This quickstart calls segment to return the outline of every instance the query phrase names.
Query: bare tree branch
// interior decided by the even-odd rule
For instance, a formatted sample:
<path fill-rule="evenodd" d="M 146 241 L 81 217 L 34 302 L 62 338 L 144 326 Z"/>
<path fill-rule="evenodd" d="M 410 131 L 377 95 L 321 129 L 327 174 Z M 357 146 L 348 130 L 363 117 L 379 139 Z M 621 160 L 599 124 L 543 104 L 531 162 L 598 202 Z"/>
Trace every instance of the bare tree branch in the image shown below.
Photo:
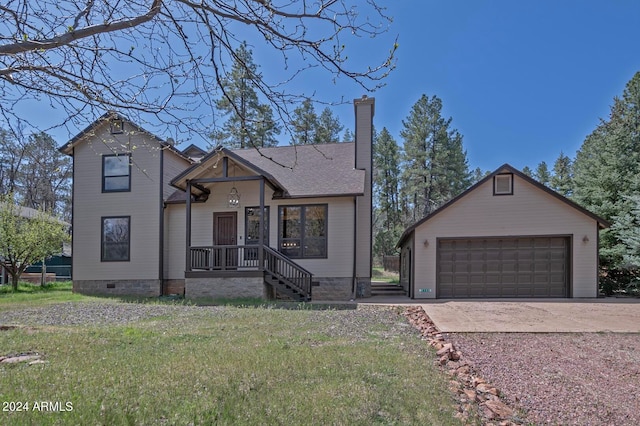
<path fill-rule="evenodd" d="M 279 0 L 134 0 L 115 2 L 108 0 L 6 0 L 0 7 L 0 117 L 9 128 L 19 121 L 24 128 L 43 131 L 62 126 L 72 135 L 110 109 L 121 113 L 156 132 L 182 142 L 195 135 L 206 137 L 217 125 L 216 99 L 222 94 L 221 83 L 231 71 L 235 50 L 246 40 L 256 52 L 270 51 L 269 63 L 280 67 L 281 72 L 274 76 L 252 75 L 249 81 L 262 101 L 270 105 L 276 117 L 286 125 L 297 102 L 312 94 L 292 91 L 290 85 L 310 74 L 315 80 L 322 70 L 331 79 L 345 78 L 361 90 L 373 91 L 383 84 L 384 79 L 395 66 L 394 56 L 397 43 L 391 40 L 389 49 L 367 48 L 368 56 L 380 58 L 358 69 L 347 54 L 351 42 L 361 44 L 386 32 L 391 20 L 376 1 L 330 0 L 302 1 Z M 24 109 L 35 102 L 65 113 L 62 121 L 45 124 L 24 113 Z"/>

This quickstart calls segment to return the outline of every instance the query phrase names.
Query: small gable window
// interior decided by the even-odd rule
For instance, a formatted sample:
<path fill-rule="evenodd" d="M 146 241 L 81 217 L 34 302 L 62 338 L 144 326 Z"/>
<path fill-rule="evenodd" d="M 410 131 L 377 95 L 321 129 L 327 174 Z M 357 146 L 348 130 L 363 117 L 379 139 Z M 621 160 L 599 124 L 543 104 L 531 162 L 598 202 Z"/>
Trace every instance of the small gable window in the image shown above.
<path fill-rule="evenodd" d="M 104 155 L 102 158 L 102 192 L 126 192 L 130 191 L 131 185 L 131 175 L 130 154 L 119 154 L 117 155 Z"/>
<path fill-rule="evenodd" d="M 513 195 L 513 174 L 509 173 L 504 173 L 506 174 L 501 174 L 495 175 L 493 181 L 494 185 L 493 189 L 494 195 Z"/>
<path fill-rule="evenodd" d="M 121 117 L 116 117 L 111 120 L 110 125 L 110 133 L 113 134 L 122 134 L 124 131 L 124 121 Z"/>

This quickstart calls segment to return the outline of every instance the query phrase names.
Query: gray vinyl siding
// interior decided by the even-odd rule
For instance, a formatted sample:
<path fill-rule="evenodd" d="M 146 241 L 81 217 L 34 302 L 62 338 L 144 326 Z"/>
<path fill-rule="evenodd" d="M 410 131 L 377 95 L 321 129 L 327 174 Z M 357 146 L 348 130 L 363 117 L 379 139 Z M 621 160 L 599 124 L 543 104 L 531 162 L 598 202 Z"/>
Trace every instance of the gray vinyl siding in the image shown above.
<path fill-rule="evenodd" d="M 356 233 L 356 245 L 358 249 L 356 253 L 356 274 L 358 278 L 370 278 L 372 266 L 372 148 L 372 140 L 373 136 L 372 119 L 374 112 L 374 98 L 355 100 L 356 127 L 355 131 L 356 145 L 356 169 L 360 169 L 365 171 L 364 195 L 356 197 L 357 212 Z"/>
<path fill-rule="evenodd" d="M 171 180 L 190 166 L 190 163 L 185 159 L 179 156 L 174 152 L 166 148 L 163 151 L 164 158 L 163 159 L 163 198 L 166 200 L 170 195 L 176 191 L 176 188 L 170 185 Z"/>
<path fill-rule="evenodd" d="M 125 128 L 124 134 L 110 135 L 109 126 L 105 124 L 96 128 L 92 134 L 84 136 L 88 139 L 77 144 L 73 153 L 74 166 L 73 229 L 73 260 L 74 280 L 159 279 L 159 202 L 158 198 L 160 189 L 160 144 L 146 133 L 132 132 L 130 128 Z M 110 216 L 130 216 L 130 262 L 101 262 L 101 218 Z M 131 192 L 102 193 L 102 155 L 132 152 L 131 183 Z"/>

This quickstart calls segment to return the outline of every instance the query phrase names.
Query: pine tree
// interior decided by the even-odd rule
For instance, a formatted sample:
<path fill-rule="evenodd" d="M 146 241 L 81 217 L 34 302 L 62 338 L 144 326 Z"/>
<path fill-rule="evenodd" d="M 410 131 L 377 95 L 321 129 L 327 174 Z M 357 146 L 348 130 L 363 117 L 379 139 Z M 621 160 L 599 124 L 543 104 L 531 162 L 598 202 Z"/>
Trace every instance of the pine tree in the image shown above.
<path fill-rule="evenodd" d="M 477 167 L 472 173 L 471 183 L 474 184 L 480 181 L 486 177 L 491 172 L 483 172 L 481 168 Z"/>
<path fill-rule="evenodd" d="M 385 127 L 381 132 L 374 137 L 374 151 L 373 155 L 374 171 L 373 170 L 375 209 L 374 213 L 376 217 L 374 229 L 374 252 L 378 255 L 389 255 L 395 253 L 395 246 L 402 232 L 402 225 L 399 204 L 400 159 L 400 151 L 397 143 Z"/>
<path fill-rule="evenodd" d="M 295 145 L 299 145 L 312 144 L 316 142 L 316 131 L 318 127 L 318 117 L 311 99 L 306 98 L 301 105 L 294 110 L 294 118 L 292 124 L 293 129 L 292 142 Z"/>
<path fill-rule="evenodd" d="M 615 222 L 612 228 L 601 232 L 600 244 L 601 248 L 601 265 L 608 270 L 625 267 L 624 256 L 628 249 L 622 239 L 622 229 L 615 225 L 617 219 L 629 216 L 633 209 L 632 197 L 640 192 L 640 149 L 640 71 L 627 84 L 621 98 L 615 98 L 608 121 L 604 119 L 598 126 L 585 140 L 578 152 L 573 166 L 574 178 L 574 190 L 573 199 L 586 208 L 606 219 Z"/>
<path fill-rule="evenodd" d="M 345 143 L 354 141 L 354 136 L 350 129 L 348 128 L 345 129 L 342 139 L 342 142 L 346 142 Z"/>
<path fill-rule="evenodd" d="M 522 173 L 529 177 L 533 177 L 533 171 L 527 166 L 526 166 L 522 169 Z"/>
<path fill-rule="evenodd" d="M 338 117 L 334 115 L 329 107 L 325 107 L 321 113 L 318 119 L 315 135 L 315 143 L 319 144 L 326 143 L 335 143 L 340 142 L 340 133 L 344 127 L 340 122 Z"/>
<path fill-rule="evenodd" d="M 407 119 L 403 121 L 403 128 L 401 135 L 404 140 L 405 168 L 403 175 L 403 200 L 411 210 L 412 219 L 416 220 L 427 215 L 432 211 L 467 188 L 471 180 L 465 151 L 462 146 L 462 137 L 457 130 L 450 128 L 452 118 L 445 119 L 441 116 L 442 102 L 436 95 L 429 99 L 425 94 L 414 104 Z"/>
<path fill-rule="evenodd" d="M 572 164 L 571 159 L 562 152 L 561 153 L 554 163 L 553 174 L 550 180 L 550 187 L 557 192 L 566 197 L 571 197 L 573 190 Z"/>
<path fill-rule="evenodd" d="M 533 177 L 540 183 L 546 186 L 549 186 L 551 177 L 548 167 L 545 161 L 541 161 L 538 165 L 535 172 Z"/>
<path fill-rule="evenodd" d="M 258 71 L 258 67 L 253 61 L 252 52 L 244 41 L 235 52 L 232 70 L 221 83 L 223 95 L 216 103 L 217 107 L 227 119 L 221 130 L 214 131 L 210 136 L 215 143 L 224 145 L 231 148 L 246 148 L 271 146 L 278 145 L 274 135 L 280 134 L 280 129 L 274 122 L 271 107 L 260 103 L 255 88 L 256 82 L 260 80 L 261 76 Z"/>

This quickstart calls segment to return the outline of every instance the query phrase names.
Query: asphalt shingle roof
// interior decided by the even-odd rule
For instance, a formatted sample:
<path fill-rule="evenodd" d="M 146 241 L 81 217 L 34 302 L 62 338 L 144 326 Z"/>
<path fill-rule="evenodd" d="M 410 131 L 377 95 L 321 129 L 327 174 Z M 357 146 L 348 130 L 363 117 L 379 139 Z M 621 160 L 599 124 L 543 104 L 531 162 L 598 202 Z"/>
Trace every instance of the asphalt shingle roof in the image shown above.
<path fill-rule="evenodd" d="M 334 144 L 287 146 L 259 149 L 235 150 L 231 152 L 269 174 L 279 182 L 284 188 L 288 197 L 315 197 L 326 196 L 355 195 L 364 193 L 365 171 L 355 169 L 355 143 L 336 143 Z"/>

